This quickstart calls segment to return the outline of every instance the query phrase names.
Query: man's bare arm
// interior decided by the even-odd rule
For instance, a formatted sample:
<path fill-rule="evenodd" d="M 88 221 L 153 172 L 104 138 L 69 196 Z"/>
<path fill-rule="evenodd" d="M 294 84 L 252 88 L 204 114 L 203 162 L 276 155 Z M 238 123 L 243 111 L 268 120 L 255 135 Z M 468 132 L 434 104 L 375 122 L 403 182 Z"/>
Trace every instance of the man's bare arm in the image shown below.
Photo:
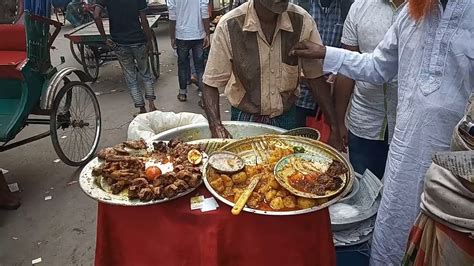
<path fill-rule="evenodd" d="M 331 93 L 331 89 L 329 85 L 326 81 L 324 76 L 313 79 L 309 79 L 308 81 L 311 88 L 312 94 L 315 100 L 319 105 L 325 117 L 326 122 L 328 123 L 331 129 L 331 133 L 329 141 L 330 145 L 339 150 L 342 150 L 342 139 L 339 138 L 339 132 L 333 100 Z"/>
<path fill-rule="evenodd" d="M 101 13 L 102 13 L 102 6 L 98 5 L 96 5 L 94 11 L 94 20 L 100 34 L 104 41 L 107 40 L 107 36 L 104 29 Z"/>
<path fill-rule="evenodd" d="M 203 21 L 203 25 L 206 33 L 206 35 L 204 39 L 204 43 L 203 44 L 204 48 L 208 48 L 210 45 L 210 19 L 208 18 L 201 20 Z"/>
<path fill-rule="evenodd" d="M 340 74 L 337 77 L 335 84 L 334 97 L 335 108 L 336 114 L 337 123 L 339 127 L 340 133 L 343 140 L 345 147 L 348 143 L 348 136 L 347 129 L 345 125 L 345 118 L 348 106 L 353 92 L 354 86 L 354 80 Z M 343 44 L 341 48 L 347 49 L 353 51 L 359 51 L 359 46 L 349 46 Z"/>
<path fill-rule="evenodd" d="M 202 100 L 203 98 L 204 108 L 209 124 L 210 129 L 213 137 L 216 138 L 232 138 L 228 131 L 224 127 L 220 118 L 219 97 L 219 93 L 218 88 L 212 87 L 204 84 L 203 95 Z"/>
<path fill-rule="evenodd" d="M 147 17 L 145 11 L 140 11 L 140 19 L 141 25 L 147 38 L 147 39 L 149 42 L 152 41 L 153 37 L 150 26 L 149 25 Z"/>
<path fill-rule="evenodd" d="M 170 31 L 169 29 L 171 44 L 172 48 L 174 49 L 178 48 L 176 46 L 176 21 L 174 20 L 169 20 L 169 25 Z"/>

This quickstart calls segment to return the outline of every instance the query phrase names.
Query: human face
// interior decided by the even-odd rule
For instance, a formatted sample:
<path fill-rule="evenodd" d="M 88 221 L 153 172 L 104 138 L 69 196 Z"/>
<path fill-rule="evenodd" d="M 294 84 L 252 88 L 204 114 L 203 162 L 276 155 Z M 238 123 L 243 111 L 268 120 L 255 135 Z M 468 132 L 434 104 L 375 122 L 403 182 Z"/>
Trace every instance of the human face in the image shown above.
<path fill-rule="evenodd" d="M 281 14 L 287 10 L 288 6 L 289 0 L 258 0 L 256 1 L 260 1 L 261 5 L 273 13 L 277 14 Z"/>

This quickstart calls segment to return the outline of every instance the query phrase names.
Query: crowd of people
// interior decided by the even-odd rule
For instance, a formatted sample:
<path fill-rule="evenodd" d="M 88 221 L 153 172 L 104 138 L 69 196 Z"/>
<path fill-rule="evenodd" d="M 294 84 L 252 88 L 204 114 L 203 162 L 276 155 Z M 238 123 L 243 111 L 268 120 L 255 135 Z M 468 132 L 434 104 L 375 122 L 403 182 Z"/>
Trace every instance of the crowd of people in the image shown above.
<path fill-rule="evenodd" d="M 328 143 L 340 151 L 347 152 L 355 171 L 362 175 L 367 168 L 382 179 L 384 186 L 381 204 L 378 212 L 371 249 L 371 264 L 379 265 L 410 265 L 415 262 L 452 262 L 456 265 L 472 265 L 474 261 L 474 217 L 472 205 L 474 198 L 472 159 L 472 146 L 466 145 L 450 153 L 452 136 L 461 120 L 474 118 L 472 100 L 474 86 L 474 2 L 463 0 L 306 0 L 298 0 L 293 3 L 283 0 L 264 0 L 234 1 L 233 9 L 221 18 L 211 39 L 209 4 L 206 0 L 168 0 L 171 47 L 177 50 L 179 88 L 176 95 L 179 101 L 187 101 L 187 88 L 193 72 L 213 137 L 222 138 L 232 137 L 222 124 L 219 107 L 219 89 L 223 89 L 231 107 L 231 119 L 269 124 L 287 129 L 302 127 L 319 111 L 323 113 L 330 132 Z M 152 36 L 145 16 L 146 0 L 99 0 L 95 12 L 95 21 L 107 45 L 116 52 L 135 106 L 142 113 L 156 110 L 153 82 L 147 62 L 147 44 Z M 432 158 L 440 152 L 463 161 L 454 168 Z M 111 25 L 111 38 L 106 38 L 100 14 L 103 8 L 107 8 Z M 15 207 L 6 192 L 0 194 L 1 206 Z M 144 84 L 145 100 L 139 87 L 139 76 Z M 423 244 L 414 235 L 426 233 Z M 445 233 L 445 238 L 435 236 L 441 231 Z M 207 63 L 204 52 L 210 47 Z M 415 229 L 409 239 L 410 230 L 415 222 Z M 148 111 L 144 105 L 148 99 Z"/>

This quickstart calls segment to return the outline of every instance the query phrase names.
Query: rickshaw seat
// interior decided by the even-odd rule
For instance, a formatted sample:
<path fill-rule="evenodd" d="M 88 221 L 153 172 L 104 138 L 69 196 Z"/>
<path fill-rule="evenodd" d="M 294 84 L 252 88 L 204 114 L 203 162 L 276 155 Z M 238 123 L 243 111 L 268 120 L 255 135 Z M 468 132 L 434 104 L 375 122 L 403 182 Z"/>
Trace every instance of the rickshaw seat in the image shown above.
<path fill-rule="evenodd" d="M 25 29 L 24 25 L 18 24 L 0 24 L 0 79 L 22 79 L 22 75 L 18 67 L 27 57 L 26 48 L 26 38 Z"/>
<path fill-rule="evenodd" d="M 0 79 L 22 79 L 22 75 L 19 69 L 18 70 L 18 65 L 23 62 L 26 58 L 26 52 L 22 51 L 4 51 L 0 50 Z"/>

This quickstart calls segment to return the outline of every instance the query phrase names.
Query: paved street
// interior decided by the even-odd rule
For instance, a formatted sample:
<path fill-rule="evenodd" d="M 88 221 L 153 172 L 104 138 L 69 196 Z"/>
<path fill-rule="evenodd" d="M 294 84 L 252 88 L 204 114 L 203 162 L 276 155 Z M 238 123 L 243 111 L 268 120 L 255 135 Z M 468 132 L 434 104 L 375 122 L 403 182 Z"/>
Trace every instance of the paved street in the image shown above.
<path fill-rule="evenodd" d="M 57 158 L 49 137 L 41 140 L 0 154 L 0 167 L 10 171 L 6 176 L 8 183 L 18 182 L 21 190 L 22 206 L 16 211 L 0 211 L 0 265 L 31 265 L 32 260 L 42 257 L 42 265 L 91 265 L 94 259 L 97 203 L 84 194 L 77 183 L 67 185 L 72 181 L 77 180 L 80 169 L 70 167 L 60 162 L 54 162 Z M 123 80 L 118 62 L 108 62 L 100 68 L 99 81 L 90 85 L 96 93 L 101 106 L 103 127 L 100 147 L 110 146 L 125 140 L 129 122 L 136 111 Z M 200 113 L 204 112 L 197 105 L 198 100 L 196 87 L 190 86 L 187 103 L 177 102 L 176 96 L 178 91 L 176 59 L 173 55 L 169 42 L 167 23 L 163 22 L 156 28 L 161 53 L 161 76 L 154 86 L 158 96 L 157 104 L 158 110 L 178 112 L 184 111 Z M 70 30 L 71 26 L 67 24 L 54 45 L 58 48 L 52 54 L 53 64 L 58 65 L 60 56 L 66 57 L 66 64 L 57 67 L 72 66 L 82 69 L 80 65 L 74 61 L 69 50 L 69 41 L 63 37 L 63 33 Z M 50 126 L 29 126 L 16 139 L 24 138 L 48 130 Z M 226 102 L 221 107 L 222 117 L 227 120 L 230 114 L 223 112 L 229 108 Z M 45 201 L 45 196 L 52 196 L 51 200 Z"/>

